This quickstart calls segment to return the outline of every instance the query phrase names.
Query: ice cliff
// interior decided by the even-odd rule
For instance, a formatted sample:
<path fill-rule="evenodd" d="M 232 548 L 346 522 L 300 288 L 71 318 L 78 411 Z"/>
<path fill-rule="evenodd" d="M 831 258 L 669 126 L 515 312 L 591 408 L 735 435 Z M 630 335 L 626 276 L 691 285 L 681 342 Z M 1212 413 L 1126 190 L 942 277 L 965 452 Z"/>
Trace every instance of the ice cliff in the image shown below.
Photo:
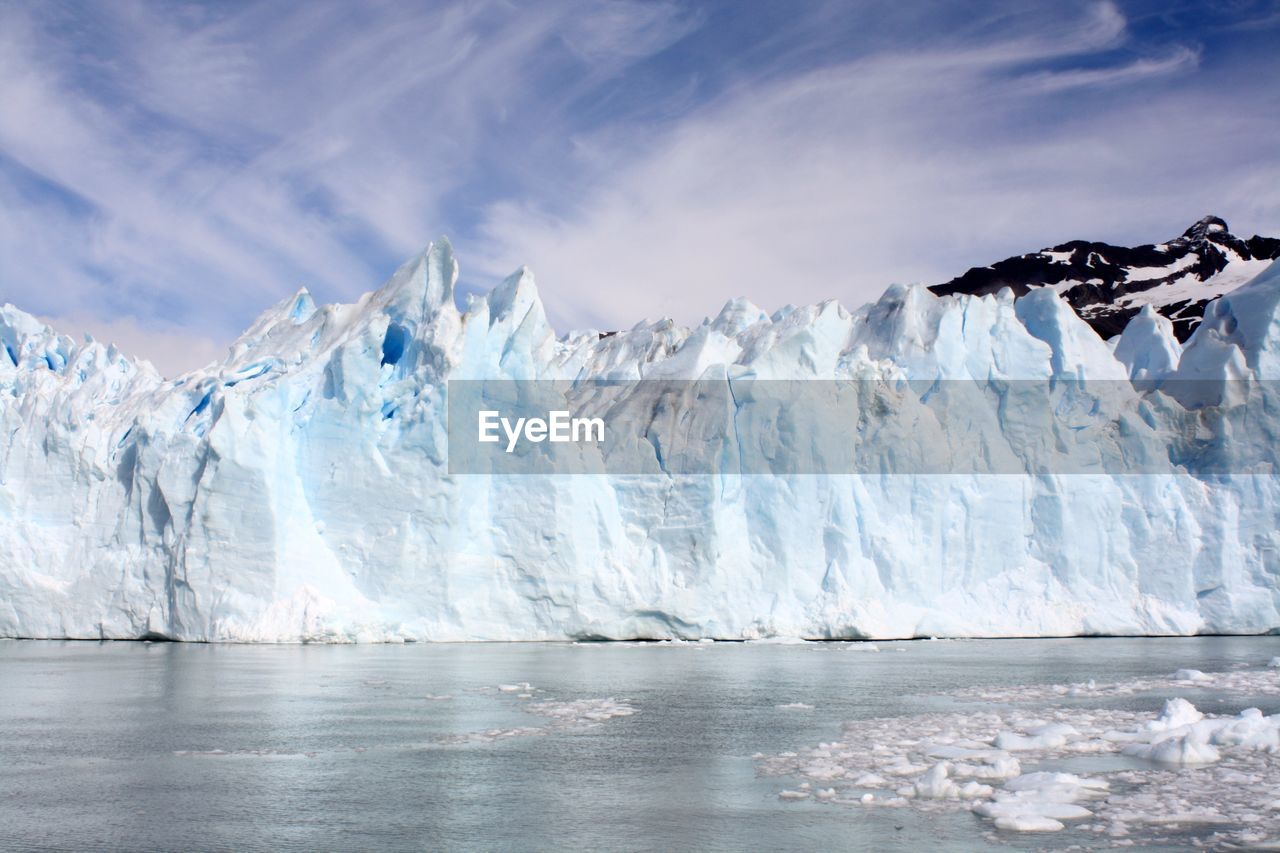
<path fill-rule="evenodd" d="M 399 269 L 386 285 L 352 305 L 316 306 L 304 290 L 264 313 L 217 364 L 170 381 L 110 346 L 64 337 L 10 305 L 0 313 L 0 636 L 260 641 L 522 640 L 580 638 L 892 637 L 1261 632 L 1280 627 L 1280 478 L 1272 474 L 1277 411 L 1267 404 L 1232 407 L 1233 380 L 1280 380 L 1280 265 L 1208 306 L 1205 320 L 1183 346 L 1165 317 L 1143 310 L 1117 341 L 1105 342 L 1051 289 L 940 297 L 921 287 L 893 287 L 877 302 L 851 312 L 834 302 L 767 313 L 739 299 L 695 329 L 663 321 L 612 334 L 552 332 L 527 269 L 460 310 L 455 303 L 456 262 L 444 241 Z M 976 461 L 969 473 L 923 474 L 871 468 L 857 475 L 681 476 L 658 470 L 649 476 L 489 476 L 449 473 L 446 382 L 458 379 L 728 379 L 745 376 L 778 379 L 963 380 L 993 387 L 1010 380 L 1098 380 L 1113 383 L 1093 404 L 1116 429 L 1072 445 L 1074 412 L 1052 411 L 1042 441 L 1027 442 L 1028 421 L 1000 411 L 971 450 Z M 958 421 L 931 422 L 937 407 L 921 409 L 919 429 L 872 447 L 888 456 L 943 439 L 963 453 L 969 446 Z M 1189 432 L 1218 455 L 1249 450 L 1228 472 L 1165 451 L 1161 436 Z M 1156 458 L 1158 472 L 1054 465 L 1085 452 Z M 1017 475 L 983 470 L 1008 444 L 1025 470 Z"/>

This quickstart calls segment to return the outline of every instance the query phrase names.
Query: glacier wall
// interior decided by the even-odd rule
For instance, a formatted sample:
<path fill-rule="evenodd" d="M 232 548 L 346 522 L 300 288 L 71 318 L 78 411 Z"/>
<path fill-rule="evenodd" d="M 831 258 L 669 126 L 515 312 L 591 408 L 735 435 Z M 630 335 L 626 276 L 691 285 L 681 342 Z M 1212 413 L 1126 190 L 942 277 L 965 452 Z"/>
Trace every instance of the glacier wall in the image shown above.
<path fill-rule="evenodd" d="M 315 306 L 305 290 L 265 312 L 217 364 L 170 381 L 107 345 L 72 341 L 9 305 L 0 313 L 0 636 L 276 642 L 608 638 L 900 637 L 1264 632 L 1280 627 L 1280 477 L 1274 476 L 1276 410 L 1258 405 L 1229 423 L 1254 460 L 1237 471 L 1210 474 L 1171 462 L 1164 473 L 1055 473 L 1052 455 L 1081 452 L 1057 431 L 1023 474 L 876 474 L 812 476 L 588 476 L 472 476 L 449 474 L 446 405 L 450 379 L 842 378 L 999 381 L 1011 379 L 1188 380 L 1182 392 L 1131 391 L 1107 402 L 1116 421 L 1155 436 L 1192 425 L 1227 402 L 1234 379 L 1280 379 L 1280 266 L 1208 306 L 1205 321 L 1183 348 L 1166 319 L 1146 310 L 1109 346 L 1048 288 L 1024 296 L 938 297 L 922 287 L 892 287 L 879 301 L 850 313 L 835 302 L 767 314 L 740 299 L 692 330 L 662 320 L 615 334 L 553 333 L 527 269 L 459 311 L 452 292 L 458 268 L 447 243 L 440 241 L 355 305 Z M 967 442 L 952 423 L 901 440 Z M 1017 441 L 1025 423 L 999 421 L 982 435 Z"/>

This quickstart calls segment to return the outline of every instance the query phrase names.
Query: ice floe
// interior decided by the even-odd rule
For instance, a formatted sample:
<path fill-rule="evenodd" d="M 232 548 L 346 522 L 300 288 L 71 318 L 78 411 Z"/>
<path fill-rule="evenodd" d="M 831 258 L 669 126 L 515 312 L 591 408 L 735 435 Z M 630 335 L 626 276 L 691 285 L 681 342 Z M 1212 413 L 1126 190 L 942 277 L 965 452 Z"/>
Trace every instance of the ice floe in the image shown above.
<path fill-rule="evenodd" d="M 1234 699 L 1237 708 L 1253 697 L 1280 695 L 1280 679 L 1274 666 L 1210 673 L 1186 669 L 1162 679 L 1138 679 L 1110 684 L 1030 685 L 964 689 L 946 695 L 959 703 L 956 710 L 845 722 L 839 740 L 757 759 L 761 774 L 799 779 L 782 799 L 809 799 L 819 784 L 823 795 L 811 799 L 836 805 L 911 808 L 926 812 L 968 809 L 999 831 L 1047 832 L 1065 830 L 1087 834 L 1087 846 L 1133 844 L 1135 834 L 1145 842 L 1182 845 L 1192 838 L 1204 846 L 1280 845 L 1280 717 L 1252 707 L 1233 715 L 1204 713 L 1185 697 L 1169 697 L 1158 714 L 1111 707 L 1081 707 L 1080 699 L 1096 698 L 1102 704 L 1151 691 L 1211 690 Z"/>
<path fill-rule="evenodd" d="M 498 691 L 505 693 L 527 693 L 532 690 L 532 686 L 527 682 L 521 682 L 516 684 L 501 684 L 497 686 Z"/>
<path fill-rule="evenodd" d="M 1012 702 L 1042 700 L 1066 697 L 1103 698 L 1132 695 L 1154 691 L 1168 691 L 1172 683 L 1175 688 L 1187 688 L 1216 693 L 1226 692 L 1258 696 L 1280 696 L 1280 673 L 1275 662 L 1276 658 L 1268 667 L 1230 670 L 1210 673 L 1189 669 L 1179 670 L 1170 677 L 1160 678 L 1142 678 L 1110 683 L 1098 683 L 1093 680 L 1069 684 L 1009 685 L 973 687 L 957 690 L 948 694 L 951 698 L 990 702 Z"/>
<path fill-rule="evenodd" d="M 549 719 L 548 723 L 538 726 L 523 726 L 508 728 L 498 728 L 447 736 L 439 742 L 447 744 L 488 743 L 515 737 L 538 736 L 593 726 L 606 721 L 635 714 L 637 710 L 632 704 L 611 698 L 601 699 L 559 700 L 545 700 L 522 705 L 523 711 Z"/>
<path fill-rule="evenodd" d="M 1021 831 L 1056 831 L 1064 828 L 1062 821 L 1090 817 L 1092 812 L 1080 803 L 1107 796 L 1109 782 L 1098 779 L 1084 778 L 1070 773 L 1032 772 L 1010 780 L 988 800 L 979 803 L 972 808 L 978 814 L 992 819 L 997 828 Z"/>
<path fill-rule="evenodd" d="M 636 708 L 630 704 L 610 697 L 605 699 L 592 699 L 561 701 L 542 701 L 525 706 L 525 710 L 531 713 L 550 718 L 560 723 L 575 726 L 606 721 L 614 718 L 630 716 L 637 712 Z"/>

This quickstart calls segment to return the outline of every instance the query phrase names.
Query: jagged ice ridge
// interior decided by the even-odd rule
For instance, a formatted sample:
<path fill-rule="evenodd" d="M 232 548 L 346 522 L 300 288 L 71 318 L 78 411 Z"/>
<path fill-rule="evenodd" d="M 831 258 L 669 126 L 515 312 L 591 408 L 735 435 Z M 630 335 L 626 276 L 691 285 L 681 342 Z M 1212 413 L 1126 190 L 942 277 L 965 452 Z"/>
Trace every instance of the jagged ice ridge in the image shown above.
<path fill-rule="evenodd" d="M 896 637 L 1261 632 L 1280 627 L 1280 481 L 1269 466 L 1230 475 L 1207 475 L 1178 465 L 1153 475 L 1053 474 L 1052 454 L 1089 451 L 1052 441 L 1019 477 L 981 473 L 934 475 L 551 477 L 451 476 L 447 470 L 446 383 L 451 379 L 831 378 L 1004 380 L 1008 379 L 1201 380 L 1210 391 L 1228 379 L 1280 379 L 1280 264 L 1213 303 L 1185 347 L 1166 318 L 1145 307 L 1118 339 L 1106 343 L 1051 289 L 939 297 L 923 287 L 894 286 L 878 301 L 850 313 L 835 301 L 768 314 L 740 299 L 695 329 L 663 321 L 608 335 L 583 331 L 556 337 L 526 269 L 461 310 L 455 304 L 456 261 L 444 240 L 398 270 L 387 284 L 354 304 L 317 307 L 303 290 L 264 313 L 216 365 L 169 380 L 109 345 L 75 342 L 9 305 L 0 314 L 0 636 L 272 642 L 620 638 Z M 1106 401 L 1119 420 L 1153 436 L 1212 402 L 1132 389 Z M 1256 441 L 1269 459 L 1278 415 L 1264 409 Z"/>

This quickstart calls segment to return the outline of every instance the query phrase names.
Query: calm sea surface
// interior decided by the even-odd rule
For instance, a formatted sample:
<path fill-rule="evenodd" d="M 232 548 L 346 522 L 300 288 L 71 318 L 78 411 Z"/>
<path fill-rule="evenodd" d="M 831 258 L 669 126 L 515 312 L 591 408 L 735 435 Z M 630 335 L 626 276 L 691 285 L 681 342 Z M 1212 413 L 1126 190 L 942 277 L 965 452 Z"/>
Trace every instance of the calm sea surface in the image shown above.
<path fill-rule="evenodd" d="M 880 643 L 878 654 L 859 644 L 764 645 L 491 644 L 379 646 L 248 646 L 0 641 L 0 849 L 479 849 L 738 850 L 742 849 L 969 850 L 984 848 L 990 825 L 967 812 L 943 815 L 778 800 L 791 779 L 759 776 L 753 753 L 775 753 L 837 739 L 842 721 L 956 707 L 939 693 L 974 685 L 1107 681 L 1163 675 L 1183 666 L 1214 672 L 1244 661 L 1256 666 L 1280 653 L 1280 637 L 1250 638 L 1026 640 Z M 633 705 L 637 713 L 585 726 L 528 712 L 528 704 L 611 698 Z M 1249 703 L 1278 714 L 1280 698 L 1196 698 L 1205 711 L 1234 713 Z M 1082 841 L 1062 832 L 1056 836 L 1007 834 L 1009 846 L 1032 849 Z M 1150 693 L 1111 701 L 1108 706 L 1158 712 L 1165 696 Z M 529 699 L 497 688 L 524 682 L 537 689 Z M 814 706 L 808 711 L 777 707 L 796 702 Z"/>

